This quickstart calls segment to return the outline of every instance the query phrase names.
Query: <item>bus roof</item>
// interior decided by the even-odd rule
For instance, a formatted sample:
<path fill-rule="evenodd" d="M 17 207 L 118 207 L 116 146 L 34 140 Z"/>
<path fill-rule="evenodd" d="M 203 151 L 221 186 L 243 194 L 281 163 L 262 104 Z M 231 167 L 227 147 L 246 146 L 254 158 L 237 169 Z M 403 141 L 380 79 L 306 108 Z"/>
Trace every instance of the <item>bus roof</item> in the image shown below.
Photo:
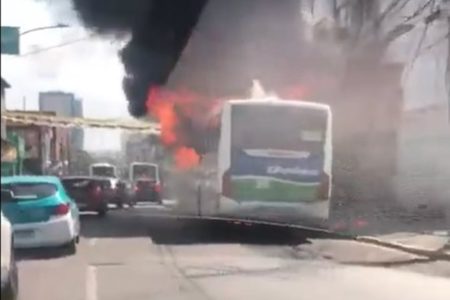
<path fill-rule="evenodd" d="M 92 166 L 90 167 L 115 167 L 114 165 L 107 163 L 94 163 L 90 165 Z"/>
<path fill-rule="evenodd" d="M 281 99 L 274 97 L 267 97 L 269 98 L 249 99 L 242 99 L 230 100 L 225 103 L 231 106 L 238 105 L 263 105 L 284 106 L 292 106 L 304 108 L 320 110 L 331 111 L 330 106 L 326 104 L 301 100 L 295 100 Z"/>
<path fill-rule="evenodd" d="M 131 164 L 132 166 L 139 165 L 144 165 L 158 167 L 158 164 L 154 163 L 140 162 L 132 162 Z"/>

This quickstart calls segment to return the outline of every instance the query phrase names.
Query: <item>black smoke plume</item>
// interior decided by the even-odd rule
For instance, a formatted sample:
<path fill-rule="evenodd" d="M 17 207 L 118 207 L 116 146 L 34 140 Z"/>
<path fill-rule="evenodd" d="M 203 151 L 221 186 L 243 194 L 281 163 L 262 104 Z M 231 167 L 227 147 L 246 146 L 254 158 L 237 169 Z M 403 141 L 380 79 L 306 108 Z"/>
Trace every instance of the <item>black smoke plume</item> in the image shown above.
<path fill-rule="evenodd" d="M 131 39 L 121 53 L 122 60 L 127 74 L 123 81 L 124 90 L 129 102 L 129 109 L 131 114 L 138 117 L 146 114 L 146 101 L 149 87 L 164 85 L 180 56 L 193 30 L 206 3 L 206 0 L 191 0 L 187 1 L 175 0 L 73 0 L 73 6 L 86 26 L 95 29 L 100 33 L 123 32 L 131 32 Z"/>
<path fill-rule="evenodd" d="M 130 113 L 134 116 L 143 116 L 146 112 L 145 103 L 149 87 L 168 84 L 172 88 L 183 87 L 213 98 L 233 96 L 240 97 L 247 93 L 253 79 L 259 79 L 267 89 L 275 91 L 299 83 L 306 69 L 303 57 L 306 51 L 302 47 L 300 13 L 300 0 L 275 1 L 271 0 L 99 0 L 72 0 L 76 11 L 85 25 L 100 32 L 131 32 L 131 40 L 121 53 L 127 76 L 123 79 L 124 90 L 129 102 Z M 189 41 L 188 51 L 183 51 Z"/>

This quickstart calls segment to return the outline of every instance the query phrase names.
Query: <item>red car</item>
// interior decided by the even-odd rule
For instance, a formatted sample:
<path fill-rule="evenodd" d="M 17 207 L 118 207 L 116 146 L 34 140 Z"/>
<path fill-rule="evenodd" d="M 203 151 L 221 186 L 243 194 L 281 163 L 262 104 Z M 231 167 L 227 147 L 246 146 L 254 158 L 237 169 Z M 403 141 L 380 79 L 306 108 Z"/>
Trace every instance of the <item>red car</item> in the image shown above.
<path fill-rule="evenodd" d="M 66 191 L 69 195 L 77 204 L 80 211 L 92 211 L 97 212 L 100 217 L 104 217 L 107 213 L 109 200 L 113 191 L 109 180 L 101 178 L 88 176 L 77 176 L 75 177 L 65 177 L 61 179 Z"/>

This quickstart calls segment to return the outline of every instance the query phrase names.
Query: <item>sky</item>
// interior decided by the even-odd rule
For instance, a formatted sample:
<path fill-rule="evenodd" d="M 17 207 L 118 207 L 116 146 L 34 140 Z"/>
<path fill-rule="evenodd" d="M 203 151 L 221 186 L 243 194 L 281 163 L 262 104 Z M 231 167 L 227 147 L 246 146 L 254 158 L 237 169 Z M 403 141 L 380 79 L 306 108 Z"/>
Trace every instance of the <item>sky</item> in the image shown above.
<path fill-rule="evenodd" d="M 1 0 L 1 26 L 19 26 L 22 32 L 33 28 L 54 25 L 60 23 L 69 24 L 70 28 L 63 28 L 38 31 L 21 36 L 21 56 L 2 55 L 1 60 L 2 65 L 1 74 L 12 86 L 7 92 L 6 97 L 7 109 L 21 109 L 38 110 L 38 95 L 39 91 L 58 90 L 73 93 L 83 100 L 85 117 L 106 118 L 129 118 L 125 96 L 122 90 L 122 79 L 124 71 L 117 53 L 124 41 L 96 37 L 81 27 L 74 13 L 69 8 L 62 8 L 64 13 L 59 14 L 51 13 L 45 3 L 34 0 Z M 90 150 L 118 150 L 120 146 L 120 132 L 116 131 L 97 129 L 87 129 L 85 133 L 85 149 Z M 81 39 L 81 41 L 43 52 L 45 48 Z M 40 48 L 41 53 L 29 54 L 39 50 Z"/>

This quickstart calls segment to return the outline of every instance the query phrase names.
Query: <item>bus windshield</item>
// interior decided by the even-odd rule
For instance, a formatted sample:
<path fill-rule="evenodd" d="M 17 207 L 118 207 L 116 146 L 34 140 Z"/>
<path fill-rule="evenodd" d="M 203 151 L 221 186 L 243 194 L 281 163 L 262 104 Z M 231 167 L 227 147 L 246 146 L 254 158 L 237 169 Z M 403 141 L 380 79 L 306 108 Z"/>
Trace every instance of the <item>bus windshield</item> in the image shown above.
<path fill-rule="evenodd" d="M 139 165 L 134 165 L 132 166 L 133 170 L 132 175 L 133 173 L 133 180 L 138 179 L 158 179 L 157 176 L 157 170 L 156 166 L 152 165 L 142 164 L 137 164 Z"/>
<path fill-rule="evenodd" d="M 319 110 L 299 107 L 287 106 L 279 106 L 239 105 L 232 108 L 231 121 L 232 124 L 231 133 L 232 148 L 242 150 L 269 150 L 280 150 L 297 152 L 302 151 L 306 151 L 310 153 L 317 153 L 323 151 L 324 144 L 327 125 L 327 112 Z"/>

